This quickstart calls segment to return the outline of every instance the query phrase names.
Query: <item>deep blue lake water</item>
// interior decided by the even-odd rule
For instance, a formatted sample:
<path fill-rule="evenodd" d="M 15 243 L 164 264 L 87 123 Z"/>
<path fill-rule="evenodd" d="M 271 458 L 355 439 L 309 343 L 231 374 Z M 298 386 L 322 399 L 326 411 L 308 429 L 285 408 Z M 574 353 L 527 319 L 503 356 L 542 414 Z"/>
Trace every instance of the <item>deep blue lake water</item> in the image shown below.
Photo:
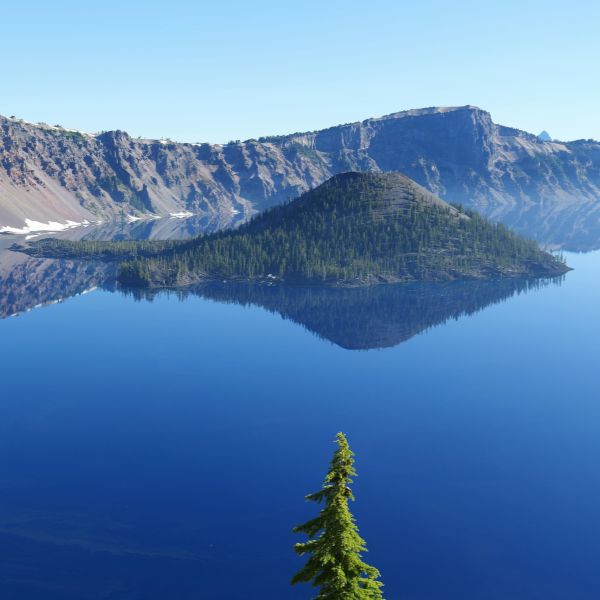
<path fill-rule="evenodd" d="M 305 586 L 290 587 L 289 580 L 303 562 L 293 554 L 293 526 L 316 514 L 317 506 L 304 501 L 304 495 L 319 488 L 340 430 L 346 433 L 357 457 L 354 512 L 370 550 L 366 559 L 382 571 L 387 600 L 596 600 L 600 595 L 600 393 L 600 252 L 567 256 L 574 269 L 562 282 L 537 287 L 505 282 L 487 285 L 414 286 L 401 290 L 325 292 L 310 290 L 207 288 L 186 296 L 159 294 L 150 301 L 107 289 L 67 298 L 90 287 L 92 276 L 76 269 L 11 265 L 0 286 L 5 315 L 62 297 L 66 300 L 0 321 L 0 597 L 4 600 L 156 599 L 271 600 L 312 598 L 313 590 Z"/>

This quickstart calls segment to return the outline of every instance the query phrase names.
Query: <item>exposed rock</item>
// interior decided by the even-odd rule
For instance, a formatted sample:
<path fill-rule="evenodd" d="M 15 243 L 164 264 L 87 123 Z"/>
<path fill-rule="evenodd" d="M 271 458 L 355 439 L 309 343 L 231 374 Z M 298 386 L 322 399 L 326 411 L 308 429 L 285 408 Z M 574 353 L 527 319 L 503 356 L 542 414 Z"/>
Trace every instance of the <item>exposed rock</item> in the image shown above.
<path fill-rule="evenodd" d="M 166 214 L 189 211 L 226 226 L 234 215 L 244 216 L 294 197 L 343 171 L 401 171 L 447 201 L 459 202 L 542 240 L 559 245 L 582 238 L 600 241 L 600 143 L 591 140 L 570 142 L 542 141 L 538 136 L 492 123 L 490 114 L 473 106 L 453 108 L 432 108 L 407 111 L 314 132 L 263 138 L 224 145 L 175 143 L 163 140 L 133 139 L 121 130 L 93 135 L 0 117 L 0 225 L 22 227 L 26 218 L 38 221 L 92 221 L 126 215 Z"/>

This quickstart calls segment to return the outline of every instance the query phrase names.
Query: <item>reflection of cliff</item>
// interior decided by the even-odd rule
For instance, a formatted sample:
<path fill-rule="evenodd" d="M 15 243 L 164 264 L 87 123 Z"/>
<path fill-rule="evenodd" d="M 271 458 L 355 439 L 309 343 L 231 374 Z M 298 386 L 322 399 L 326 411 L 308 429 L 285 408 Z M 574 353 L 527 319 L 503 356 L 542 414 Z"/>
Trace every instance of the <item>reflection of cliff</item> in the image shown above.
<path fill-rule="evenodd" d="M 501 221 L 517 232 L 537 241 L 546 248 L 580 252 L 585 252 L 600 248 L 600 202 L 594 201 L 563 205 L 556 202 L 550 202 L 540 205 L 529 205 L 518 210 L 513 207 L 502 207 L 487 216 L 494 220 Z"/>
<path fill-rule="evenodd" d="M 241 221 L 240 215 L 235 215 L 227 222 L 208 216 L 203 217 L 197 216 L 186 218 L 172 218 L 166 217 L 158 219 L 145 219 L 132 222 L 122 221 L 115 221 L 89 227 L 70 230 L 54 237 L 76 240 L 146 240 L 185 239 L 197 236 L 200 233 L 209 233 L 226 228 L 238 225 Z"/>
<path fill-rule="evenodd" d="M 0 318 L 4 318 L 24 312 L 36 307 L 56 302 L 72 296 L 80 294 L 104 283 L 110 276 L 110 266 L 93 264 L 82 261 L 65 261 L 34 259 L 22 254 L 0 249 Z"/>
<path fill-rule="evenodd" d="M 51 260 L 35 259 L 20 253 L 11 252 L 7 249 L 15 242 L 20 242 L 23 238 L 19 236 L 0 235 L 0 319 L 23 312 L 35 307 L 55 302 L 83 292 L 112 280 L 115 265 L 102 265 L 77 261 Z M 195 236 L 202 232 L 211 232 L 223 225 L 217 221 L 200 217 L 189 218 L 167 218 L 135 221 L 130 223 L 126 222 L 110 222 L 100 225 L 76 228 L 52 235 L 64 239 L 81 240 L 174 239 L 182 239 Z"/>
<path fill-rule="evenodd" d="M 506 300 L 515 295 L 553 283 L 561 284 L 562 278 L 550 280 L 506 280 L 384 285 L 362 288 L 310 288 L 272 285 L 228 284 L 207 284 L 191 290 L 176 292 L 182 296 L 193 294 L 221 302 L 260 306 L 302 325 L 319 336 L 347 349 L 369 349 L 395 346 L 432 327 L 442 324 L 448 320 L 475 313 L 492 304 Z M 136 295 L 143 297 L 151 294 L 135 291 Z"/>

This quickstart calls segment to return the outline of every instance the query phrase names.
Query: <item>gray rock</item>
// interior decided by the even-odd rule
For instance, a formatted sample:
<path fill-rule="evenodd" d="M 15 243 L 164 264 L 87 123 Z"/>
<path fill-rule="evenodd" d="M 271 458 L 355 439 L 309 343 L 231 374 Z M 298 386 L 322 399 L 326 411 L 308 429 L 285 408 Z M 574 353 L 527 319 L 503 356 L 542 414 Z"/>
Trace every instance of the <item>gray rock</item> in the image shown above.
<path fill-rule="evenodd" d="M 562 245 L 584 238 L 590 242 L 600 238 L 599 214 L 600 182 L 600 143 L 590 140 L 567 142 L 543 141 L 536 135 L 494 124 L 489 113 L 472 106 L 449 108 L 431 108 L 407 111 L 314 132 L 263 138 L 225 145 L 176 143 L 163 140 L 133 139 L 121 130 L 92 135 L 0 117 L 0 225 L 22 227 L 26 219 L 41 221 L 96 221 L 131 215 L 140 217 L 189 211 L 222 226 L 293 197 L 343 171 L 401 171 L 447 201 L 462 203 L 546 242 Z"/>

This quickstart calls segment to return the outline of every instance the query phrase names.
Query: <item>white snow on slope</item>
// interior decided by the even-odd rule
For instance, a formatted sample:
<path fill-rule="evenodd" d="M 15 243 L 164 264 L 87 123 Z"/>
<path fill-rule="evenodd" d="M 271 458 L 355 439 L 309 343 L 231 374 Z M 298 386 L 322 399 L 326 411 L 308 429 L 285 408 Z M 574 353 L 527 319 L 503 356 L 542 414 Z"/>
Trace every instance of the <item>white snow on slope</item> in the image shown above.
<path fill-rule="evenodd" d="M 8 226 L 0 226 L 0 233 L 7 233 L 19 235 L 29 234 L 37 232 L 56 232 L 63 231 L 77 227 L 90 225 L 90 221 L 77 222 L 68 220 L 64 223 L 50 221 L 46 223 L 25 219 L 25 226 L 21 228 Z"/>

